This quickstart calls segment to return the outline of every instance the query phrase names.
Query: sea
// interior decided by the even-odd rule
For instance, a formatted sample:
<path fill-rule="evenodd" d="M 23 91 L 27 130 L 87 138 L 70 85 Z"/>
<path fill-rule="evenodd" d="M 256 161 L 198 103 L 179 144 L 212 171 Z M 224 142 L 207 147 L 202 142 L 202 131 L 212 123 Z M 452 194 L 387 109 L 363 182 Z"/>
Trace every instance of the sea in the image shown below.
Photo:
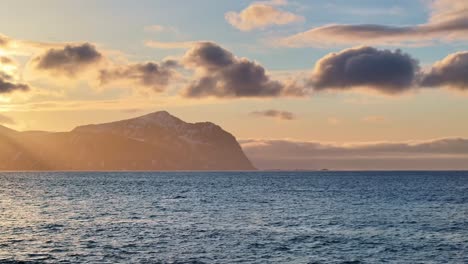
<path fill-rule="evenodd" d="M 44 172 L 0 173 L 0 263 L 468 263 L 468 172 L 438 171 L 335 172 L 331 171 L 301 172 L 260 172 Z"/>

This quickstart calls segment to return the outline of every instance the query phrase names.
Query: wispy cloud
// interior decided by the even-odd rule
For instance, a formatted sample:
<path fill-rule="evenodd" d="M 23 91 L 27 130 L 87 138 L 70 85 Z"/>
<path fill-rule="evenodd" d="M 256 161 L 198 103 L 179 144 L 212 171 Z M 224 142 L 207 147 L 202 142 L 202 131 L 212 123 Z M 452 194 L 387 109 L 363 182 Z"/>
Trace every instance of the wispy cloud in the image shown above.
<path fill-rule="evenodd" d="M 382 116 L 376 116 L 372 115 L 374 116 L 367 116 L 361 119 L 362 122 L 369 123 L 382 123 L 386 121 L 386 118 Z"/>
<path fill-rule="evenodd" d="M 275 25 L 278 26 L 301 22 L 305 20 L 302 16 L 280 9 L 275 6 L 283 5 L 287 5 L 287 1 L 264 1 L 262 2 L 255 2 L 240 12 L 236 12 L 232 11 L 225 14 L 226 21 L 236 28 L 243 31 L 250 31 L 256 29 L 263 29 L 267 27 Z"/>
<path fill-rule="evenodd" d="M 164 32 L 169 33 L 178 34 L 180 33 L 178 29 L 177 28 L 173 26 L 155 25 L 152 25 L 144 27 L 144 30 L 147 32 L 153 32 L 160 33 Z"/>
<path fill-rule="evenodd" d="M 404 9 L 396 6 L 387 8 L 382 8 L 350 7 L 346 7 L 333 5 L 332 8 L 338 12 L 343 13 L 354 15 L 363 16 L 397 16 L 401 15 L 405 13 Z"/>
<path fill-rule="evenodd" d="M 156 92 L 163 92 L 172 80 L 176 78 L 176 73 L 174 70 L 179 64 L 175 61 L 170 60 L 159 63 L 152 62 L 140 63 L 136 63 L 125 65 L 118 65 L 111 68 L 99 70 L 99 80 L 101 85 L 106 85 L 114 83 L 131 83 L 129 84 L 150 88 Z"/>
<path fill-rule="evenodd" d="M 335 117 L 331 117 L 327 118 L 328 125 L 329 124 L 335 126 L 340 124 L 341 122 L 341 120 Z"/>
<path fill-rule="evenodd" d="M 264 117 L 275 118 L 281 120 L 292 120 L 296 119 L 296 117 L 294 113 L 286 111 L 277 110 L 273 109 L 269 109 L 269 110 L 258 111 L 254 111 L 250 113 L 251 115 L 260 117 Z"/>
<path fill-rule="evenodd" d="M 191 41 L 183 41 L 169 42 L 165 42 L 159 41 L 151 40 L 145 42 L 145 46 L 152 48 L 161 49 L 187 49 L 194 45 L 197 42 Z"/>
<path fill-rule="evenodd" d="M 383 25 L 373 24 L 358 24 L 354 25 L 342 24 L 331 24 L 313 28 L 307 31 L 283 38 L 279 41 L 279 45 L 293 47 L 302 47 L 306 46 L 327 47 L 330 45 L 347 45 L 351 44 L 382 45 L 430 45 L 442 41 L 451 41 L 468 40 L 468 2 L 464 0 L 435 0 L 430 2 L 431 15 L 426 23 L 418 25 L 402 26 Z"/>

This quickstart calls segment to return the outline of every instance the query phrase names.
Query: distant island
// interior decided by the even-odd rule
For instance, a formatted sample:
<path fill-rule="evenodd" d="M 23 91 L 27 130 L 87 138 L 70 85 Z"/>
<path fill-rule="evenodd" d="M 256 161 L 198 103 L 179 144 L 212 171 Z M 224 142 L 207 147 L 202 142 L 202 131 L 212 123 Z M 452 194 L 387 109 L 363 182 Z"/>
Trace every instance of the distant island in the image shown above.
<path fill-rule="evenodd" d="M 245 155 L 235 137 L 217 125 L 209 122 L 189 123 L 183 121 L 165 111 L 160 111 L 135 118 L 108 123 L 87 125 L 78 127 L 69 132 L 55 132 L 31 131 L 19 132 L 0 125 L 0 170 L 16 171 L 21 170 L 54 171 L 91 171 L 154 170 L 255 170 L 254 166 Z"/>

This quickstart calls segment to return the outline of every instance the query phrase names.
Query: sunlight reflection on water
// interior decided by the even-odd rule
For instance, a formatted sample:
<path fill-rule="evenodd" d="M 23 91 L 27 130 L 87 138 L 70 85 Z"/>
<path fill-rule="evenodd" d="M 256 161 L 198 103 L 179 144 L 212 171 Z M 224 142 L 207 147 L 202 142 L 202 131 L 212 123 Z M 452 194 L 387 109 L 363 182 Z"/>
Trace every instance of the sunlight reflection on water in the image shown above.
<path fill-rule="evenodd" d="M 261 263 L 268 262 L 321 263 L 354 261 L 360 263 L 403 262 L 468 263 L 468 172 L 241 172 L 193 173 L 0 173 L 0 261 L 74 262 L 113 263 L 119 262 L 152 263 Z"/>

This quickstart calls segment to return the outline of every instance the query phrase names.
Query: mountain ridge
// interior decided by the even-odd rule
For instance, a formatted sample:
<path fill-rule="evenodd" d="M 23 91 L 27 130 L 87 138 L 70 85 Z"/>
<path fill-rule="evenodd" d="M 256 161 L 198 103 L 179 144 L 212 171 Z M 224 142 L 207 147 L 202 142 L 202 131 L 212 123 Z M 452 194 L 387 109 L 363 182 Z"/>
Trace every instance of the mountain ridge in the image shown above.
<path fill-rule="evenodd" d="M 85 171 L 94 170 L 99 171 L 112 170 L 148 170 L 256 170 L 245 155 L 235 137 L 214 123 L 208 122 L 187 123 L 164 110 L 133 118 L 100 124 L 92 124 L 79 126 L 68 132 L 25 131 L 21 132 L 4 127 L 0 128 L 0 170 L 72 170 Z"/>

